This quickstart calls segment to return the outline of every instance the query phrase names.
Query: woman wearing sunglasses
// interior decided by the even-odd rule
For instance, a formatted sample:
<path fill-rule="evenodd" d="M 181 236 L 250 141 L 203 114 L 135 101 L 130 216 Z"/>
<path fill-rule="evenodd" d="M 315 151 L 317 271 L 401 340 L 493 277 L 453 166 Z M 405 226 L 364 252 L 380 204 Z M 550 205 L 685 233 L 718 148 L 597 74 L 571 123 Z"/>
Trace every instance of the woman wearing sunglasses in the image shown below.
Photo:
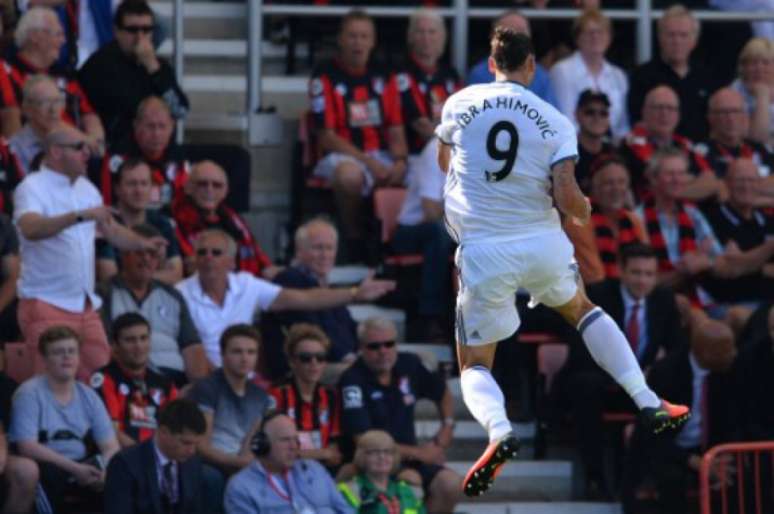
<path fill-rule="evenodd" d="M 315 325 L 307 323 L 296 323 L 289 328 L 285 341 L 284 349 L 291 372 L 286 382 L 271 389 L 270 393 L 276 401 L 276 409 L 294 419 L 299 433 L 300 453 L 301 458 L 317 460 L 330 469 L 337 467 L 341 462 L 342 457 L 339 451 L 337 442 L 340 432 L 340 404 L 338 395 L 334 389 L 319 383 L 327 366 L 327 356 L 331 343 L 323 331 Z"/>
<path fill-rule="evenodd" d="M 369 430 L 359 437 L 353 463 L 358 473 L 348 482 L 339 484 L 338 488 L 349 504 L 357 510 L 359 514 L 424 514 L 426 510 L 421 500 L 421 489 L 417 487 L 419 496 L 409 484 L 396 478 L 395 474 L 400 466 L 400 456 L 396 443 L 388 433 L 380 430 Z"/>

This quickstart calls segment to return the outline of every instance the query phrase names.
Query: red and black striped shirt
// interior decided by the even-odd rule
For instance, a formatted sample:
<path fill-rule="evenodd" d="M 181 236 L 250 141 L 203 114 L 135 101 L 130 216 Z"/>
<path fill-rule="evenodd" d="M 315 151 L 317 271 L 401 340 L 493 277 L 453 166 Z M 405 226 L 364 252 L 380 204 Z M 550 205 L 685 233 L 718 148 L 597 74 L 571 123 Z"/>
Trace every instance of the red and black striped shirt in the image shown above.
<path fill-rule="evenodd" d="M 340 418 L 341 410 L 340 401 L 336 390 L 318 384 L 311 402 L 304 402 L 294 381 L 290 381 L 284 384 L 271 388 L 269 392 L 275 398 L 277 410 L 285 413 L 294 420 L 300 437 L 302 449 L 317 449 L 326 448 L 340 436 Z"/>
<path fill-rule="evenodd" d="M 331 129 L 339 136 L 364 151 L 387 150 L 388 144 L 386 131 L 389 127 L 403 125 L 400 102 L 395 81 L 382 72 L 369 68 L 359 75 L 354 75 L 347 72 L 335 61 L 320 66 L 312 75 L 309 91 L 315 129 Z"/>
<path fill-rule="evenodd" d="M 106 366 L 94 373 L 90 380 L 90 385 L 101 397 L 112 421 L 118 423 L 118 429 L 136 441 L 141 442 L 153 436 L 157 427 L 156 415 L 161 407 L 178 396 L 178 392 L 171 379 L 150 369 L 146 369 L 144 376 L 136 378 L 129 375 L 113 360 Z"/>
<path fill-rule="evenodd" d="M 20 107 L 22 102 L 22 94 L 24 85 L 30 75 L 41 74 L 50 76 L 54 81 L 59 89 L 65 93 L 66 104 L 62 117 L 63 121 L 78 128 L 83 128 L 83 116 L 90 114 L 95 114 L 95 110 L 75 78 L 68 73 L 59 70 L 55 67 L 48 69 L 38 69 L 17 53 L 0 62 L 0 101 L 0 108 Z"/>
<path fill-rule="evenodd" d="M 457 91 L 462 87 L 458 74 L 453 68 L 440 64 L 436 69 L 432 70 L 425 68 L 412 57 L 409 57 L 403 71 L 396 75 L 397 88 L 400 94 L 403 119 L 406 125 L 409 152 L 413 154 L 420 153 L 427 141 L 412 128 L 412 123 L 419 118 L 427 118 L 436 124 L 440 122 L 443 106 L 447 98 Z"/>

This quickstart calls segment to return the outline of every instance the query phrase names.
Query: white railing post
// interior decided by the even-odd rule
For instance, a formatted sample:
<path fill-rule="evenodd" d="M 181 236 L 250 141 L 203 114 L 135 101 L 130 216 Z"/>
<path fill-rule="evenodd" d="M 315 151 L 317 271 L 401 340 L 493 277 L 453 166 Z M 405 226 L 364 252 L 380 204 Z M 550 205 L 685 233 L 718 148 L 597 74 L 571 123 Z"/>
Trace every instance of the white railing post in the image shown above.
<path fill-rule="evenodd" d="M 641 64 L 651 59 L 652 45 L 652 9 L 651 0 L 637 0 L 637 9 L 638 13 L 636 35 L 637 64 Z"/>
<path fill-rule="evenodd" d="M 184 11 L 183 0 L 174 0 L 173 9 L 173 29 L 174 41 L 173 46 L 174 66 L 177 82 L 183 88 L 184 78 Z M 185 126 L 183 120 L 178 120 L 176 124 L 176 143 L 183 144 Z"/>
<path fill-rule="evenodd" d="M 261 85 L 262 57 L 261 53 L 263 21 L 263 4 L 262 0 L 249 0 L 248 15 L 248 36 L 247 59 L 248 65 L 246 106 L 248 118 L 248 133 L 252 134 L 254 130 L 254 115 L 261 107 Z"/>
<path fill-rule="evenodd" d="M 468 0 L 454 0 L 453 9 L 454 7 L 453 28 L 453 37 L 452 42 L 453 46 L 452 50 L 453 64 L 462 79 L 467 76 L 468 33 Z"/>

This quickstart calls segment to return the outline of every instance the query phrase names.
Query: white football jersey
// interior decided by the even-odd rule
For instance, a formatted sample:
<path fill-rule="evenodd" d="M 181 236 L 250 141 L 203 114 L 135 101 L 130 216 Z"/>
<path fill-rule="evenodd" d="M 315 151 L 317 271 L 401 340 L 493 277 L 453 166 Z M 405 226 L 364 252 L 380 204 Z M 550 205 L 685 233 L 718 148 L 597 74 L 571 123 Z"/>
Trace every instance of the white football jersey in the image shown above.
<path fill-rule="evenodd" d="M 451 96 L 444 105 L 441 124 L 435 131 L 442 141 L 452 146 L 452 157 L 444 191 L 446 220 L 451 236 L 460 243 L 509 241 L 561 229 L 558 213 L 554 208 L 550 188 L 551 167 L 563 159 L 577 159 L 577 139 L 573 124 L 555 108 L 518 83 L 507 81 L 469 86 Z"/>

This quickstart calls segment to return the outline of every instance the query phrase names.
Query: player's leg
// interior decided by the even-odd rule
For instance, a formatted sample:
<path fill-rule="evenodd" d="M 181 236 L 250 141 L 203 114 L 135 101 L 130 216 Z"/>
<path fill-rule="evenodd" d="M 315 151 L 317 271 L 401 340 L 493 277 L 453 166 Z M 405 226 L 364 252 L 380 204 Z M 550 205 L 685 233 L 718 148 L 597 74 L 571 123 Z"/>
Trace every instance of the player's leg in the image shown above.
<path fill-rule="evenodd" d="M 688 419 L 689 411 L 687 407 L 670 404 L 662 400 L 649 388 L 638 362 L 632 351 L 630 346 L 623 333 L 613 319 L 601 308 L 593 304 L 587 297 L 583 288 L 579 287 L 576 293 L 569 302 L 553 307 L 563 318 L 577 328 L 594 361 L 609 374 L 629 395 L 643 414 L 643 421 L 652 427 L 654 431 L 659 432 L 669 427 L 678 427 Z"/>

